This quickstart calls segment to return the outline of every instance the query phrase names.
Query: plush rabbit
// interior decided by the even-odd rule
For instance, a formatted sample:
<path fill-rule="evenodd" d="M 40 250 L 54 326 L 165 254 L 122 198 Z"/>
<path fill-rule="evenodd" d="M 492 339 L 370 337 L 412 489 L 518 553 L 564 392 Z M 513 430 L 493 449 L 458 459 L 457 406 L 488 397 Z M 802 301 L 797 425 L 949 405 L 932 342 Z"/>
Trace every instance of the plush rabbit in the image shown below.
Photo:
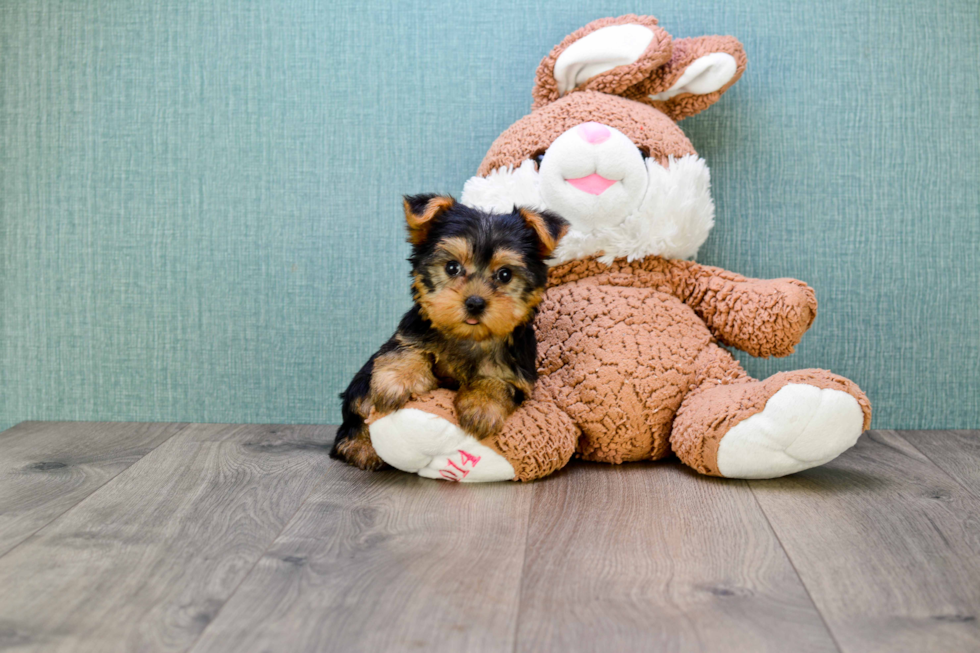
<path fill-rule="evenodd" d="M 546 295 L 537 318 L 539 380 L 533 394 L 508 420 L 501 434 L 479 441 L 457 427 L 451 392 L 440 389 L 388 415 L 371 417 L 371 442 L 381 458 L 394 467 L 428 477 L 460 481 L 532 480 L 554 472 L 576 455 L 588 460 L 615 463 L 663 458 L 671 453 L 700 473 L 733 478 L 773 478 L 824 464 L 852 446 L 870 423 L 871 407 L 863 392 L 849 380 L 818 368 L 780 373 L 761 381 L 750 378 L 722 344 L 762 357 L 789 355 L 817 315 L 814 291 L 795 279 L 758 280 L 690 261 L 715 223 L 707 167 L 676 123 L 712 105 L 742 75 L 747 61 L 740 42 L 724 35 L 673 40 L 652 17 L 630 15 L 598 20 L 566 37 L 538 67 L 532 112 L 507 129 L 492 145 L 476 175 L 466 183 L 460 201 L 484 209 L 508 211 L 515 205 L 553 210 L 572 225 L 554 254 Z"/>

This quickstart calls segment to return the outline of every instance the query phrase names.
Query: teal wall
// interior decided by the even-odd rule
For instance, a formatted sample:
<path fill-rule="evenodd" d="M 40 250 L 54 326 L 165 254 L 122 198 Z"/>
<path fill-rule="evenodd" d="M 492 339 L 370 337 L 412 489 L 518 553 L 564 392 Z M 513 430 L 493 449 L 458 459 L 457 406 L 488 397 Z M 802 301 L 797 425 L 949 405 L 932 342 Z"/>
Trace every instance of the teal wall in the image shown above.
<path fill-rule="evenodd" d="M 632 12 L 653 14 L 673 35 L 734 34 L 744 42 L 751 63 L 743 79 L 714 108 L 682 124 L 712 169 L 719 224 L 698 259 L 752 276 L 801 277 L 817 289 L 821 315 L 793 357 L 769 362 L 742 358 L 755 376 L 798 367 L 828 367 L 859 382 L 874 402 L 876 428 L 980 427 L 980 16 L 976 0 L 867 3 L 850 0 L 761 1 L 451 0 L 439 3 L 333 2 L 60 2 L 0 2 L 0 428 L 27 419 L 270 422 L 337 422 L 337 393 L 365 358 L 389 335 L 409 300 L 399 194 L 461 188 L 494 138 L 528 109 L 535 65 L 564 35 L 597 17 Z"/>

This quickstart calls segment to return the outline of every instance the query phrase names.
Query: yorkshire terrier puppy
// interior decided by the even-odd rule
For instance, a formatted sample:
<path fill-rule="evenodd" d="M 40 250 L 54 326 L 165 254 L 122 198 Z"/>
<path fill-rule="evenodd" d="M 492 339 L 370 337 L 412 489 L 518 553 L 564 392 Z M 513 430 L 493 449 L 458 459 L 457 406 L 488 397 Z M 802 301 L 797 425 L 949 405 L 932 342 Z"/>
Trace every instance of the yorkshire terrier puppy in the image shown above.
<path fill-rule="evenodd" d="M 414 304 L 402 319 L 394 335 L 368 361 L 341 395 L 343 420 L 330 456 L 363 469 L 378 470 L 384 464 L 373 448 L 365 420 L 373 408 L 379 415 L 401 408 L 413 396 L 420 396 L 438 387 L 456 389 L 455 406 L 460 427 L 481 440 L 499 431 L 507 418 L 531 393 L 536 377 L 536 342 L 532 322 L 546 285 L 547 260 L 567 228 L 567 223 L 555 214 L 516 207 L 510 214 L 491 214 L 456 203 L 451 197 L 420 195 L 403 199 L 412 253 L 410 258 Z"/>

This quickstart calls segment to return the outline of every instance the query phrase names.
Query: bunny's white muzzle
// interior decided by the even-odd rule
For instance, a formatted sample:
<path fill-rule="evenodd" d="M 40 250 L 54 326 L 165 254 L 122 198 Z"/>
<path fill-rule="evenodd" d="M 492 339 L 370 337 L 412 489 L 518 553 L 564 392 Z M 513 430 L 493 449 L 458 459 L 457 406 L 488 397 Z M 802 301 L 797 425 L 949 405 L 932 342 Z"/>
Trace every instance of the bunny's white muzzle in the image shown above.
<path fill-rule="evenodd" d="M 553 255 L 552 265 L 595 255 L 607 263 L 620 256 L 635 259 L 650 255 L 684 259 L 693 257 L 708 235 L 714 223 L 714 206 L 710 193 L 710 174 L 704 160 L 695 155 L 671 158 L 665 168 L 652 158 L 644 159 L 636 145 L 620 131 L 592 121 L 569 129 L 556 139 L 544 154 L 539 169 L 532 160 L 526 160 L 517 168 L 500 168 L 483 177 L 473 177 L 466 182 L 461 196 L 464 204 L 490 211 L 509 212 L 515 205 L 555 211 L 572 225 Z"/>
<path fill-rule="evenodd" d="M 601 227 L 613 227 L 623 222 L 641 203 L 647 184 L 647 176 L 642 154 L 628 137 L 617 130 L 598 123 L 584 123 L 565 132 L 554 141 L 545 154 L 540 165 L 540 195 L 548 208 L 562 215 L 575 230 L 583 231 Z"/>

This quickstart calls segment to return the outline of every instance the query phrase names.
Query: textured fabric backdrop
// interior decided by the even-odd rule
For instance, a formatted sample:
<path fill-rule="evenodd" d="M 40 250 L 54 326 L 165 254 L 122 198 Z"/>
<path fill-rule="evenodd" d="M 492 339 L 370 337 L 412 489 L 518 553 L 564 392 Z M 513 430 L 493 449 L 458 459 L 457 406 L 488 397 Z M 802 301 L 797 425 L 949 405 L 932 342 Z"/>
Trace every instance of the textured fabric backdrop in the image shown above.
<path fill-rule="evenodd" d="M 980 23 L 976 0 L 864 3 L 851 0 L 658 2 L 467 0 L 425 3 L 347 2 L 62 2 L 41 0 L 0 5 L 0 428 L 27 419 L 264 422 L 337 422 L 337 394 L 363 360 L 390 334 L 409 301 L 399 194 L 441 190 L 458 193 L 496 135 L 528 110 L 535 65 L 564 35 L 598 17 L 632 12 L 654 14 L 674 37 L 733 33 L 745 44 L 750 63 L 744 78 L 713 108 L 682 125 L 712 169 L 718 224 L 697 260 L 753 276 L 802 278 L 816 288 L 821 314 L 794 356 L 777 361 L 740 357 L 754 376 L 799 367 L 826 367 L 858 381 L 874 402 L 876 428 L 980 427 Z"/>

